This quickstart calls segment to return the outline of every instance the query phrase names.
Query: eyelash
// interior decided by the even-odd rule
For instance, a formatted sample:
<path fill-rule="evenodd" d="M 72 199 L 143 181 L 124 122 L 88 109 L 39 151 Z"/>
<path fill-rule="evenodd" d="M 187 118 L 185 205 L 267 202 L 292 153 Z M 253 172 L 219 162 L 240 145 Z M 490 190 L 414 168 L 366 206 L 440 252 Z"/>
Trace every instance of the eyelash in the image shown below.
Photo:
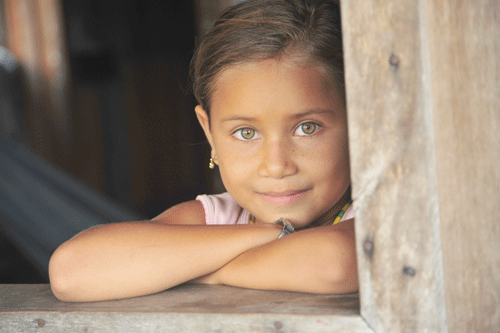
<path fill-rule="evenodd" d="M 256 130 L 255 130 L 251 128 L 247 127 L 243 127 L 245 128 L 241 128 L 235 131 L 233 134 L 238 140 L 245 141 L 251 141 L 261 137 L 260 136 Z M 249 138 L 244 138 L 242 134 L 243 130 L 244 132 L 245 130 L 254 132 L 253 133 L 253 135 Z M 255 138 L 256 134 L 259 137 Z"/>
<path fill-rule="evenodd" d="M 294 135 L 298 130 L 302 129 L 303 135 L 298 135 L 301 136 L 309 136 L 313 135 L 317 133 L 317 131 L 321 129 L 321 127 L 319 124 L 312 122 L 305 122 L 301 124 L 294 130 Z M 313 132 L 311 133 L 304 133 L 303 128 L 304 125 L 312 125 L 313 129 Z"/>
<path fill-rule="evenodd" d="M 233 134 L 238 140 L 245 141 L 252 141 L 256 139 L 260 138 L 260 134 L 255 130 L 251 128 L 247 127 L 246 127 L 236 130 Z M 301 130 L 303 134 L 297 135 L 303 137 L 310 136 L 315 134 L 322 128 L 319 124 L 312 122 L 305 122 L 301 124 L 294 130 L 293 134 L 296 135 L 297 131 Z M 303 129 L 304 124 L 305 125 L 312 125 L 313 129 L 313 132 L 309 133 L 305 133 Z M 252 133 L 251 137 L 247 138 L 246 138 L 242 135 L 243 131 L 251 131 Z"/>

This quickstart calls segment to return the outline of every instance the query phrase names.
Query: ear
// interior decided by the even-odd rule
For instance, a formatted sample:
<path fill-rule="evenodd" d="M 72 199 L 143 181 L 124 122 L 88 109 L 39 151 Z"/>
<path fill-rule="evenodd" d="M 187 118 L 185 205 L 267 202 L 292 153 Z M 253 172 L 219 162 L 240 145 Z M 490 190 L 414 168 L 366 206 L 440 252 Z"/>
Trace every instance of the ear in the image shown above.
<path fill-rule="evenodd" d="M 212 134 L 211 134 L 209 117 L 207 113 L 202 107 L 201 105 L 197 105 L 195 108 L 196 115 L 199 122 L 204 131 L 205 134 L 210 144 L 212 149 L 212 153 L 211 156 L 214 157 L 215 155 L 215 150 L 213 142 Z"/>

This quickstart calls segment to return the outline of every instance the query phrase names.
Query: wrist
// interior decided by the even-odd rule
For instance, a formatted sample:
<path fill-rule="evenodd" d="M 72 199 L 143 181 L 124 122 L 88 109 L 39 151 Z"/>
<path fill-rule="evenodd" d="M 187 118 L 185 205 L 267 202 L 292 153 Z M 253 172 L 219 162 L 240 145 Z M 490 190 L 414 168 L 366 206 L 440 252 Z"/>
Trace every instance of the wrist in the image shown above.
<path fill-rule="evenodd" d="M 262 231 L 266 236 L 267 241 L 265 242 L 267 243 L 277 239 L 280 235 L 282 231 L 283 227 L 283 226 L 278 224 L 272 223 L 259 223 L 254 225 L 261 229 Z"/>
<path fill-rule="evenodd" d="M 276 225 L 282 226 L 282 230 L 278 237 L 278 239 L 290 234 L 294 232 L 294 228 L 287 219 L 283 218 L 281 218 L 276 221 L 276 222 L 273 223 Z"/>

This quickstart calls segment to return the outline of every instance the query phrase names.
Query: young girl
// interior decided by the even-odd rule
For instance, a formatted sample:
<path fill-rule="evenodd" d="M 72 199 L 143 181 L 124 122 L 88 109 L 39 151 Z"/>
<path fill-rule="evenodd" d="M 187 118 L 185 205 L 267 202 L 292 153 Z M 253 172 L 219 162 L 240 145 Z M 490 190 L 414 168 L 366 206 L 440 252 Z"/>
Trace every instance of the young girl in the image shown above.
<path fill-rule="evenodd" d="M 320 293 L 343 293 L 358 290 L 352 206 L 350 207 L 350 182 L 346 114 L 344 98 L 342 46 L 338 6 L 329 1 L 299 0 L 249 0 L 227 10 L 199 45 L 192 61 L 192 73 L 195 95 L 199 103 L 195 112 L 211 146 L 210 168 L 218 165 L 227 193 L 219 195 L 203 195 L 169 209 L 151 221 L 127 222 L 97 226 L 82 232 L 60 246 L 52 256 L 49 269 L 52 290 L 59 299 L 65 301 L 96 301 L 130 297 L 155 293 L 186 282 L 221 284 L 249 288 Z"/>

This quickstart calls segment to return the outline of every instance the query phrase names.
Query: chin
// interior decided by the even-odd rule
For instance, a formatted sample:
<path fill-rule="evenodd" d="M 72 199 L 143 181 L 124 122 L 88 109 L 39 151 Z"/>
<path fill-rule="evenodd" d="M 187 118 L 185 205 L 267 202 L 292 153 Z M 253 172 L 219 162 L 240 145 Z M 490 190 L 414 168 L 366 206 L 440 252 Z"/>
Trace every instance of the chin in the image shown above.
<path fill-rule="evenodd" d="M 275 211 L 269 211 L 269 210 L 265 213 L 263 215 L 264 218 L 259 218 L 257 215 L 257 219 L 262 222 L 269 223 L 273 223 L 279 219 L 284 218 L 288 220 L 292 225 L 296 229 L 301 229 L 305 228 L 314 221 L 315 218 L 311 218 L 309 213 L 307 216 L 296 211 L 295 212 L 291 211 L 283 211 L 279 212 Z"/>
<path fill-rule="evenodd" d="M 313 220 L 303 218 L 299 217 L 286 217 L 285 215 L 285 217 L 292 225 L 295 229 L 302 229 L 307 228 L 308 225 L 312 223 Z"/>

